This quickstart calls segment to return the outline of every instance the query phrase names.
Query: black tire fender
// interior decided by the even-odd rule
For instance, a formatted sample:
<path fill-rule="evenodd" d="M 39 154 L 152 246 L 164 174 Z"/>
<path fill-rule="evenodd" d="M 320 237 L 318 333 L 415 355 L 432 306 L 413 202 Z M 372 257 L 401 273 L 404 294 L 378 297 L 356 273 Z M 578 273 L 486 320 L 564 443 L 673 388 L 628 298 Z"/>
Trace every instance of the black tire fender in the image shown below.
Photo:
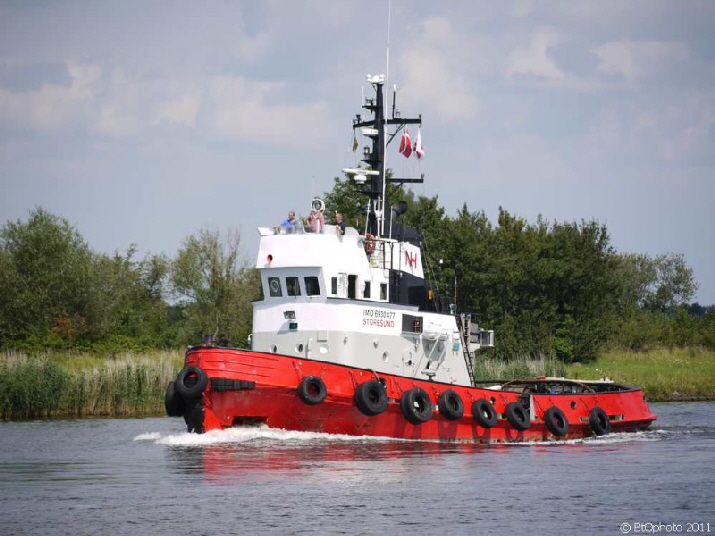
<path fill-rule="evenodd" d="M 168 383 L 165 393 L 165 407 L 167 415 L 171 417 L 180 417 L 186 412 L 186 402 L 176 390 L 174 380 Z"/>
<path fill-rule="evenodd" d="M 543 419 L 548 430 L 554 435 L 559 437 L 567 435 L 570 427 L 567 419 L 563 411 L 555 406 L 551 406 L 545 413 Z"/>
<path fill-rule="evenodd" d="M 504 415 L 507 420 L 515 430 L 523 431 L 529 428 L 531 424 L 529 416 L 527 412 L 519 402 L 511 402 L 506 407 Z"/>
<path fill-rule="evenodd" d="M 299 398 L 307 405 L 316 405 L 322 402 L 327 397 L 327 388 L 322 378 L 315 376 L 306 376 L 301 381 L 297 389 Z"/>
<path fill-rule="evenodd" d="M 205 430 L 203 420 L 204 420 L 205 408 L 202 398 L 194 398 L 186 402 L 186 411 L 183 416 L 187 427 L 187 432 L 190 433 L 203 434 Z"/>
<path fill-rule="evenodd" d="M 386 390 L 380 381 L 374 379 L 363 382 L 355 388 L 354 400 L 355 404 L 360 411 L 365 415 L 370 416 L 378 415 L 386 410 L 388 405 L 388 398 Z"/>
<path fill-rule="evenodd" d="M 475 401 L 472 405 L 472 415 L 475 421 L 483 428 L 491 428 L 497 425 L 497 413 L 490 401 L 483 398 Z"/>
<path fill-rule="evenodd" d="M 427 421 L 432 417 L 433 407 L 432 403 L 426 391 L 419 387 L 415 387 L 403 393 L 400 399 L 400 405 L 403 415 L 407 421 L 413 424 L 418 425 Z"/>
<path fill-rule="evenodd" d="M 179 374 L 175 382 L 175 388 L 178 393 L 187 399 L 200 397 L 208 385 L 208 377 L 205 371 L 199 367 L 191 365 L 184 368 Z"/>
<path fill-rule="evenodd" d="M 437 406 L 438 404 L 439 413 L 449 420 L 457 420 L 463 417 L 464 409 L 464 405 L 462 400 L 458 393 L 451 389 L 448 389 L 439 395 Z"/>
<path fill-rule="evenodd" d="M 598 436 L 608 435 L 610 432 L 610 420 L 606 412 L 602 409 L 598 407 L 594 407 L 589 414 L 589 425 L 592 432 Z"/>

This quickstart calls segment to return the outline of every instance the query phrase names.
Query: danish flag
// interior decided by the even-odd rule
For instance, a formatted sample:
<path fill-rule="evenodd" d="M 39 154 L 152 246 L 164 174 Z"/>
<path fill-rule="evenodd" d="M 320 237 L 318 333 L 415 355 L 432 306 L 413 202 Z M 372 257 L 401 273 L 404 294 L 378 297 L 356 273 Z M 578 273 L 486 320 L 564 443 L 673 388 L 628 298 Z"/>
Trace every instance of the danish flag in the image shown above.
<path fill-rule="evenodd" d="M 411 139 L 409 135 L 409 131 L 406 127 L 405 130 L 401 138 L 399 147 L 398 152 L 407 158 L 411 156 L 413 150 L 412 145 Z"/>

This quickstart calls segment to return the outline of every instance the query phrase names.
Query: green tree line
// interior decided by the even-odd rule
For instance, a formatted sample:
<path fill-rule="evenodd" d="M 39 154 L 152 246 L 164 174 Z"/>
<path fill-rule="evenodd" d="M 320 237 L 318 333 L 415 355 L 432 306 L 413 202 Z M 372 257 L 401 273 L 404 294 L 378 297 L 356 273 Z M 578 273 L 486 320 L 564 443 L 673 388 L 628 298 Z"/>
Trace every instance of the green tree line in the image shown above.
<path fill-rule="evenodd" d="M 483 327 L 496 330 L 497 346 L 489 351 L 498 358 L 555 357 L 565 362 L 592 360 L 606 344 L 638 350 L 657 345 L 676 346 L 696 345 L 715 348 L 715 308 L 690 303 L 697 287 L 692 272 L 681 254 L 651 256 L 615 252 L 605 226 L 595 221 L 556 223 L 539 218 L 532 224 L 502 209 L 494 223 L 482 212 L 471 212 L 465 204 L 455 216 L 448 216 L 436 197 L 415 196 L 390 184 L 391 202 L 406 201 L 410 209 L 398 219 L 401 224 L 416 227 L 423 236 L 423 262 L 430 286 L 457 305 L 458 310 L 473 312 Z M 240 259 L 240 235 L 202 229 L 186 238 L 174 258 L 154 253 L 138 259 L 136 245 L 112 255 L 95 252 L 67 220 L 38 207 L 25 219 L 7 223 L 0 229 L 0 348 L 23 350 L 66 349 L 108 352 L 176 347 L 200 342 L 208 333 L 219 343 L 244 346 L 251 329 L 251 302 L 261 295 L 257 271 Z M 348 223 L 364 231 L 366 200 L 350 181 L 336 179 L 332 190 L 324 194 L 328 213 L 342 212 Z"/>
<path fill-rule="evenodd" d="M 37 207 L 26 221 L 8 222 L 0 231 L 0 348 L 25 350 L 60 349 L 119 351 L 168 348 L 197 343 L 210 334 L 219 342 L 244 345 L 251 328 L 251 300 L 255 299 L 258 287 L 256 271 L 239 260 L 240 239 L 237 233 L 222 236 L 219 232 L 204 229 L 186 239 L 174 259 L 158 254 L 151 254 L 142 259 L 136 259 L 137 249 L 133 244 L 126 252 L 109 255 L 93 251 L 79 233 L 63 218 Z"/>
<path fill-rule="evenodd" d="M 434 289 L 455 303 L 459 311 L 473 312 L 483 327 L 496 330 L 497 346 L 489 351 L 495 357 L 506 359 L 530 357 L 555 357 L 565 362 L 592 361 L 606 345 L 640 351 L 653 346 L 703 346 L 715 349 L 715 307 L 689 303 L 697 289 L 696 281 L 682 254 L 647 255 L 616 252 L 612 246 L 606 226 L 595 221 L 550 222 L 540 217 L 532 224 L 500 207 L 497 221 L 493 224 L 483 211 L 471 212 L 466 204 L 451 218 L 440 205 L 437 197 L 417 196 L 390 183 L 387 192 L 391 203 L 405 201 L 410 209 L 398 219 L 400 224 L 415 227 L 423 237 L 423 264 Z M 327 213 L 341 212 L 349 223 L 364 231 L 366 200 L 351 181 L 335 178 L 333 190 L 325 195 Z"/>

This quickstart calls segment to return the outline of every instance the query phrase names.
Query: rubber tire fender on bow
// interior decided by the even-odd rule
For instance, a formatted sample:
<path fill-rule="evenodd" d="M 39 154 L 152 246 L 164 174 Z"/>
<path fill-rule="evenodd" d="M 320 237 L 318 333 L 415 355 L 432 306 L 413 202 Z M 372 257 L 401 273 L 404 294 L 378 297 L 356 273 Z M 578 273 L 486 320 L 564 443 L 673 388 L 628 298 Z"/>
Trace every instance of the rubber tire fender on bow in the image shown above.
<path fill-rule="evenodd" d="M 208 382 L 208 377 L 205 371 L 199 367 L 193 366 L 186 366 L 179 374 L 175 382 L 175 388 L 178 393 L 187 399 L 199 397 L 203 393 L 207 386 Z"/>
<path fill-rule="evenodd" d="M 475 401 L 472 405 L 472 414 L 475 421 L 482 427 L 488 429 L 497 425 L 497 413 L 490 401 L 486 399 L 482 398 Z"/>
<path fill-rule="evenodd" d="M 301 381 L 298 387 L 298 396 L 306 405 L 316 405 L 322 402 L 327 397 L 327 389 L 322 378 L 315 376 L 306 376 Z"/>
<path fill-rule="evenodd" d="M 184 399 L 176 390 L 174 380 L 168 383 L 165 393 L 165 407 L 167 415 L 171 417 L 179 417 L 185 414 L 186 408 L 186 403 Z"/>
<path fill-rule="evenodd" d="M 363 382 L 355 388 L 354 401 L 356 406 L 364 415 L 371 416 L 377 415 L 385 411 L 388 405 L 388 398 L 386 390 L 382 383 L 379 380 L 374 379 Z"/>
<path fill-rule="evenodd" d="M 610 420 L 606 412 L 599 407 L 594 407 L 589 414 L 589 425 L 592 432 L 597 436 L 609 435 L 610 431 Z"/>
<path fill-rule="evenodd" d="M 544 422 L 548 430 L 555 436 L 560 437 L 567 435 L 569 431 L 569 423 L 563 411 L 555 406 L 551 406 L 544 414 Z"/>
<path fill-rule="evenodd" d="M 457 420 L 463 417 L 464 409 L 464 405 L 462 400 L 458 393 L 451 389 L 442 392 L 438 398 L 438 405 L 439 413 L 449 420 Z"/>
<path fill-rule="evenodd" d="M 408 422 L 415 425 L 419 425 L 427 421 L 432 417 L 433 407 L 432 403 L 426 391 L 419 387 L 415 387 L 403 393 L 400 399 L 400 405 L 403 415 Z"/>
<path fill-rule="evenodd" d="M 519 402 L 511 402 L 506 407 L 504 415 L 507 420 L 512 426 L 514 428 L 519 431 L 523 431 L 529 428 L 531 424 L 529 416 L 527 412 Z"/>

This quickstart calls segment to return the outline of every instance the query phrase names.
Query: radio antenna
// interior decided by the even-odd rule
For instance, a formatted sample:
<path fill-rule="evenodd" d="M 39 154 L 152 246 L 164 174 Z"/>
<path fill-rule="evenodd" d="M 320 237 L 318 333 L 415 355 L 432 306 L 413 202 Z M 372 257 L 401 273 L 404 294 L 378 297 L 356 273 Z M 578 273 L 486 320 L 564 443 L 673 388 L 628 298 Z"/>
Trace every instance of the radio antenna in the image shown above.
<path fill-rule="evenodd" d="M 381 234 L 384 230 L 385 211 L 390 208 L 385 206 L 387 182 L 387 168 L 385 164 L 387 159 L 387 136 L 383 136 L 383 144 L 382 148 L 383 162 L 383 170 L 381 200 L 382 204 L 382 215 L 380 227 Z M 385 83 L 386 87 L 389 87 L 389 57 L 390 39 L 391 17 L 391 0 L 388 0 L 387 40 L 386 45 L 386 62 Z M 384 124 L 382 128 L 384 129 Z"/>

